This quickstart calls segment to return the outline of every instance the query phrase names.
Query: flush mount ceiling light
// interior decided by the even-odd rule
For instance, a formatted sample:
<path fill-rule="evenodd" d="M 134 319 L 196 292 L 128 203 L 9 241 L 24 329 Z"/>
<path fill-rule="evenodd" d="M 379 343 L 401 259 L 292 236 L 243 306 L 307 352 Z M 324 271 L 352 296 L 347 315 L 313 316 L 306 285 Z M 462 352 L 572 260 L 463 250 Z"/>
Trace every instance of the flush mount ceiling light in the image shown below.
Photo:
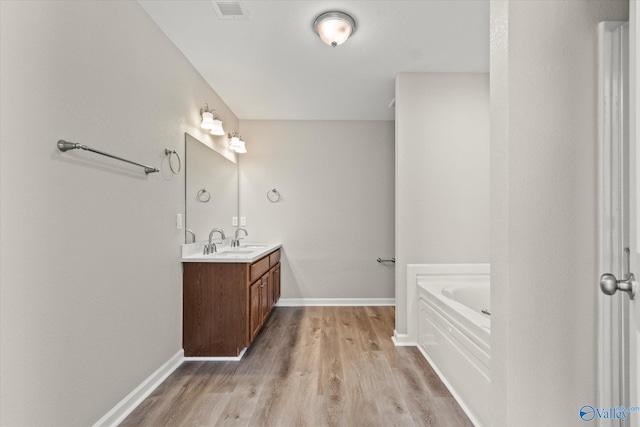
<path fill-rule="evenodd" d="M 210 130 L 210 133 L 214 135 L 223 135 L 226 133 L 223 129 L 221 120 L 219 119 L 217 111 L 209 109 L 208 104 L 205 103 L 205 108 L 200 110 L 200 114 L 202 119 L 201 128 Z"/>
<path fill-rule="evenodd" d="M 343 12 L 335 11 L 329 11 L 318 16 L 315 20 L 313 25 L 314 29 L 323 42 L 333 47 L 335 47 L 345 42 L 356 29 L 356 24 L 354 19 L 349 15 Z"/>

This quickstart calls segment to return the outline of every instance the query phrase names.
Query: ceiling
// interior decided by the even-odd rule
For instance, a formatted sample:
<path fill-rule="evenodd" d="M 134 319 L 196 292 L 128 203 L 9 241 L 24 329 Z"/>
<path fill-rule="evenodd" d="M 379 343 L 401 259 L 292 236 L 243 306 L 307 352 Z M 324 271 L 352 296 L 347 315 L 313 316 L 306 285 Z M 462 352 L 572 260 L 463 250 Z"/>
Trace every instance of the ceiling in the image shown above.
<path fill-rule="evenodd" d="M 180 1 L 137 0 L 167 36 L 180 50 L 240 119 L 299 120 L 394 120 L 394 111 L 390 105 L 394 97 L 396 74 L 400 72 L 489 72 L 489 0 L 337 1 L 285 0 L 238 1 L 249 17 L 221 20 L 213 7 L 216 0 Z M 328 10 L 344 11 L 355 18 L 358 28 L 347 42 L 335 48 L 325 45 L 313 31 L 312 24 L 316 16 Z"/>

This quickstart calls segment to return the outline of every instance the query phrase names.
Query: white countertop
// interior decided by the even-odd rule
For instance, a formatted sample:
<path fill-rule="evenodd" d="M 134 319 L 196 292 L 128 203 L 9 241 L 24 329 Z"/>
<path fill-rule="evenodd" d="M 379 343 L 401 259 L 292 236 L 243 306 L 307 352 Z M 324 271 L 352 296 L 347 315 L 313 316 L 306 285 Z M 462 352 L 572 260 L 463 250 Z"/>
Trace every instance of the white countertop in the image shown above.
<path fill-rule="evenodd" d="M 239 247 L 229 247 L 231 246 L 218 247 L 218 252 L 204 255 L 203 250 L 206 242 L 198 242 L 194 243 L 181 245 L 181 262 L 201 262 L 224 263 L 251 263 L 258 260 L 267 254 L 281 247 L 281 243 L 244 243 Z"/>

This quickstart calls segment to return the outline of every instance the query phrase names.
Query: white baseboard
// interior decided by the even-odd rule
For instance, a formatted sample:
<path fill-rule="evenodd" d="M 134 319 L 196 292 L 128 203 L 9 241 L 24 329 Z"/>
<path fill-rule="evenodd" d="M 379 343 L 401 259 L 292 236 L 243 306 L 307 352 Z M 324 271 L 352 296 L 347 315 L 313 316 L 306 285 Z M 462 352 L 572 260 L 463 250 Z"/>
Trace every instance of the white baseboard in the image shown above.
<path fill-rule="evenodd" d="M 92 427 L 115 427 L 119 424 L 146 398 L 174 371 L 181 365 L 184 359 L 184 351 L 181 349 L 130 393 L 99 420 Z"/>
<path fill-rule="evenodd" d="M 238 356 L 234 357 L 229 356 L 227 357 L 184 357 L 184 361 L 212 361 L 216 362 L 231 361 L 240 361 L 243 357 L 247 350 L 245 346 Z"/>
<path fill-rule="evenodd" d="M 395 346 L 417 346 L 417 342 L 411 339 L 409 335 L 407 334 L 399 334 L 396 329 L 395 331 L 394 329 L 394 334 L 391 338 Z"/>
<path fill-rule="evenodd" d="M 278 301 L 277 306 L 284 307 L 322 306 L 395 306 L 395 298 L 282 298 Z"/>

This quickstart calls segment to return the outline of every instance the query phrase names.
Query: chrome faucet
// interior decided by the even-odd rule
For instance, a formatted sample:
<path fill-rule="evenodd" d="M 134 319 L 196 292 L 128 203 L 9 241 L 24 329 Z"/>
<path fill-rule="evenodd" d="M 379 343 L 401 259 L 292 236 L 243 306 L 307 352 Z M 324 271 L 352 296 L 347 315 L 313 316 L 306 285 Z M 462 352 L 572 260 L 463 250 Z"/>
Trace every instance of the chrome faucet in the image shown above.
<path fill-rule="evenodd" d="M 242 228 L 238 228 L 235 232 L 235 237 L 232 241 L 231 243 L 232 247 L 238 247 L 240 246 L 240 242 L 238 241 L 242 238 L 239 237 L 239 233 L 240 231 L 244 232 L 246 238 L 247 235 L 248 237 L 248 233 L 246 229 Z"/>
<path fill-rule="evenodd" d="M 226 235 L 225 237 L 224 231 L 218 228 L 213 228 L 215 229 L 212 229 L 209 235 L 208 244 L 206 245 L 205 246 L 203 250 L 203 254 L 215 253 L 217 252 L 217 248 L 216 244 L 212 241 L 213 237 L 213 234 L 218 233 L 220 234 L 222 241 L 226 240 Z"/>

